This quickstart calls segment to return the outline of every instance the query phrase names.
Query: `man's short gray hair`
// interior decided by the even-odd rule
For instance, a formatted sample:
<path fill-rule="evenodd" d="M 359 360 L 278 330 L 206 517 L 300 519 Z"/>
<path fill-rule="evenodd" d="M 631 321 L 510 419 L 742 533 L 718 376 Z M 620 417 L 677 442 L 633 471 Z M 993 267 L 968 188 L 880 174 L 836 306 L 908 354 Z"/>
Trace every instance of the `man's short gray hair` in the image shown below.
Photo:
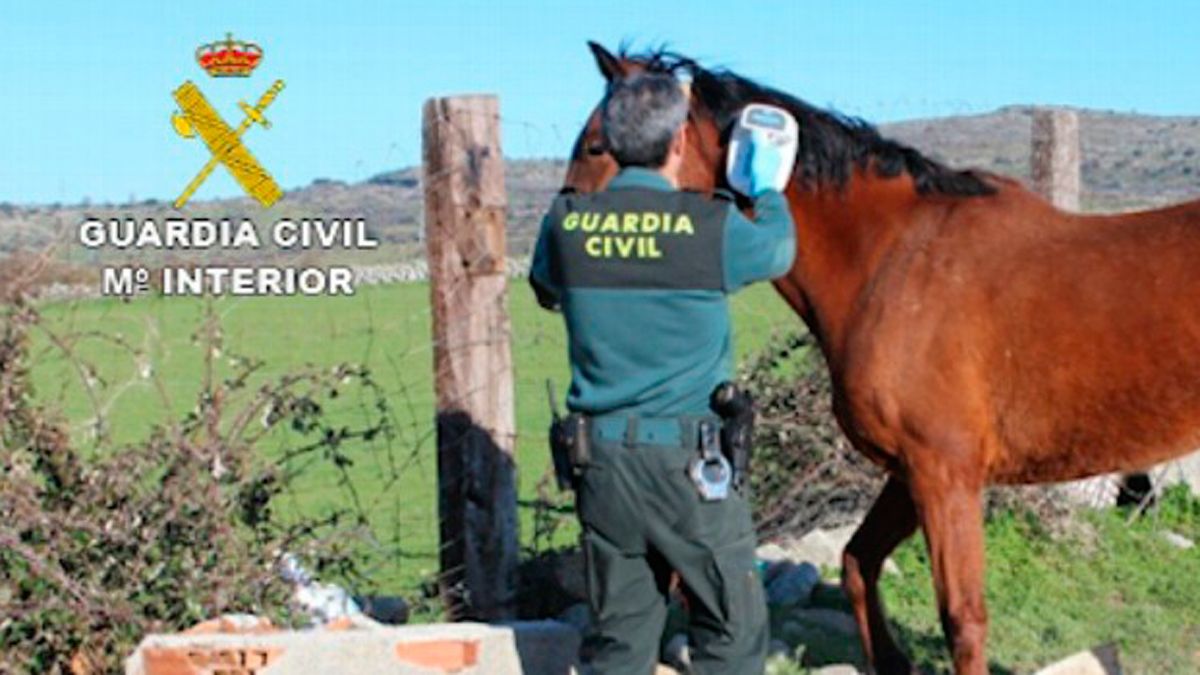
<path fill-rule="evenodd" d="M 619 165 L 656 168 L 663 165 L 667 157 L 672 139 L 686 119 L 688 110 L 688 100 L 679 83 L 673 76 L 660 73 L 641 73 L 613 81 L 606 97 L 602 113 L 602 128 L 609 150 Z"/>

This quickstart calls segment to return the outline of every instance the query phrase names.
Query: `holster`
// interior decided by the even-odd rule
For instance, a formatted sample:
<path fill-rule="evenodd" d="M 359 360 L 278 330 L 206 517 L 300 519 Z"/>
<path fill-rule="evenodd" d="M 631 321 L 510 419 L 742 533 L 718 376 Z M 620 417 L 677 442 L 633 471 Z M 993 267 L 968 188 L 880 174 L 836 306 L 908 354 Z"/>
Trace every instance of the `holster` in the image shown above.
<path fill-rule="evenodd" d="M 578 413 L 571 413 L 563 417 L 556 417 L 550 427 L 549 437 L 557 484 L 560 490 L 574 489 L 580 472 L 590 463 L 591 453 L 590 429 L 587 417 Z"/>
<path fill-rule="evenodd" d="M 720 434 L 722 452 L 733 468 L 733 487 L 743 494 L 747 492 L 752 453 L 755 417 L 755 410 L 752 397 L 729 381 L 720 384 L 712 393 L 710 400 L 710 408 L 723 420 Z"/>

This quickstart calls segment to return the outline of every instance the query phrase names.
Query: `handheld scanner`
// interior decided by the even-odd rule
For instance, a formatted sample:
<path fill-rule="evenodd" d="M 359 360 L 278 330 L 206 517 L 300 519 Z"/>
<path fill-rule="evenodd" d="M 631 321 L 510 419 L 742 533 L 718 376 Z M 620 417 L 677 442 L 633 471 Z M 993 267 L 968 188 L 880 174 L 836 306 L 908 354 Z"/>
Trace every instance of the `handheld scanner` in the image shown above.
<path fill-rule="evenodd" d="M 798 124 L 792 115 L 780 107 L 755 102 L 743 108 L 731 133 L 727 154 L 726 171 L 728 182 L 732 188 L 745 195 L 751 195 L 751 178 L 749 168 L 749 151 L 751 147 L 751 131 L 758 130 L 776 147 L 780 155 L 780 161 L 772 185 L 776 190 L 783 191 L 791 175 L 795 162 L 798 140 Z"/>

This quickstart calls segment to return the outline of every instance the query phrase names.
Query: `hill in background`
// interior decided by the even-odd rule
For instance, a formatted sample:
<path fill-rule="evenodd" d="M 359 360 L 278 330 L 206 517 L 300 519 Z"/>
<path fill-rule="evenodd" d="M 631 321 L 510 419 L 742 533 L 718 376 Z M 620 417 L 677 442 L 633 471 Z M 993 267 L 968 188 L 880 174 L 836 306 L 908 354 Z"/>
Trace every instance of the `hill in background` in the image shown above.
<path fill-rule="evenodd" d="M 1200 117 L 1163 117 L 1080 110 L 1080 124 L 1083 191 L 1082 208 L 1091 211 L 1129 210 L 1200 198 Z M 1013 105 L 988 114 L 901 122 L 880 127 L 884 134 L 918 148 L 934 158 L 956 167 L 977 167 L 1028 180 L 1033 107 Z"/>
<path fill-rule="evenodd" d="M 1080 110 L 1085 210 L 1106 211 L 1140 208 L 1200 197 L 1200 117 L 1162 117 Z M 287 192 L 283 200 L 264 212 L 246 198 L 191 202 L 189 217 L 231 218 L 252 217 L 260 226 L 284 217 L 364 217 L 381 246 L 372 252 L 307 252 L 301 257 L 329 262 L 385 263 L 422 257 L 422 192 L 419 166 L 380 174 L 357 184 L 325 179 Z M 1013 106 L 986 114 L 909 121 L 881 126 L 883 134 L 916 147 L 932 157 L 958 168 L 977 167 L 1027 180 L 1029 172 L 1030 125 L 1033 108 Z M 75 229 L 86 217 L 126 217 L 163 219 L 177 215 L 168 202 L 147 200 L 130 204 L 20 205 L 0 202 L 0 255 L 24 249 L 41 250 L 58 240 L 64 258 L 80 264 L 113 263 L 130 256 L 115 252 L 87 251 L 72 243 Z M 528 255 L 541 215 L 560 185 L 566 162 L 556 159 L 509 160 L 506 177 L 509 199 L 509 245 L 512 256 Z M 220 261 L 295 259 L 295 253 L 248 251 L 235 254 L 221 253 Z M 215 262 L 213 253 L 186 252 L 136 258 L 152 264 L 183 260 Z"/>

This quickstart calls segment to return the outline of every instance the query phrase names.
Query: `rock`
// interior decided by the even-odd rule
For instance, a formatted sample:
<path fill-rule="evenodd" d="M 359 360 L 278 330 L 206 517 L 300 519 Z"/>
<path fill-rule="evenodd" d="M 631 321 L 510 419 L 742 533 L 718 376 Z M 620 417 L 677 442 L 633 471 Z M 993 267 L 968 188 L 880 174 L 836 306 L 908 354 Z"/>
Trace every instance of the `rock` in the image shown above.
<path fill-rule="evenodd" d="M 801 609 L 789 615 L 792 620 L 814 626 L 826 631 L 857 638 L 858 632 L 857 624 L 852 615 L 841 611 L 830 609 Z"/>
<path fill-rule="evenodd" d="M 576 603 L 561 612 L 555 619 L 570 626 L 576 630 L 580 635 L 587 635 L 591 628 L 592 622 L 591 612 L 587 603 Z"/>
<path fill-rule="evenodd" d="M 811 675 L 859 675 L 860 671 L 854 666 L 846 664 L 837 664 L 814 669 L 809 671 Z"/>
<path fill-rule="evenodd" d="M 788 614 L 781 627 L 781 637 L 789 643 L 809 645 L 825 643 L 830 641 L 841 642 L 854 641 L 857 637 L 857 626 L 852 616 L 836 610 L 822 609 L 800 609 Z"/>
<path fill-rule="evenodd" d="M 570 672 L 572 668 L 577 662 L 582 637 L 572 628 L 560 622 L 548 621 L 525 621 L 509 623 L 503 625 L 512 629 L 512 636 L 520 661 L 519 670 L 511 675 L 557 675 Z M 481 659 L 481 672 L 498 673 L 507 672 L 488 663 L 484 655 Z M 454 672 L 449 669 L 445 669 L 441 672 Z"/>
<path fill-rule="evenodd" d="M 792 653 L 792 648 L 785 642 L 778 639 L 773 639 L 769 641 L 768 650 L 768 658 L 775 656 L 789 657 Z"/>
<path fill-rule="evenodd" d="M 249 614 L 230 613 L 195 624 L 181 633 L 188 635 L 236 634 L 259 634 L 275 632 L 279 629 L 274 626 L 270 619 Z"/>
<path fill-rule="evenodd" d="M 1177 533 L 1169 531 L 1162 531 L 1161 534 L 1162 538 L 1174 547 L 1184 550 L 1191 550 L 1195 545 L 1193 541 Z"/>
<path fill-rule="evenodd" d="M 799 539 L 787 541 L 774 547 L 783 550 L 783 557 L 793 560 L 810 562 L 819 568 L 841 569 L 843 550 L 859 527 L 859 523 L 853 523 L 838 528 L 813 530 Z M 900 570 L 890 558 L 885 560 L 883 568 L 886 573 L 899 574 Z M 775 549 L 768 549 L 767 552 L 773 554 Z M 760 555 L 764 560 L 768 558 Z"/>
<path fill-rule="evenodd" d="M 778 544 L 773 542 L 764 544 L 758 547 L 756 551 L 756 555 L 757 559 L 773 563 L 788 559 L 788 552 Z"/>
<path fill-rule="evenodd" d="M 774 542 L 760 545 L 756 551 L 756 558 L 762 574 L 764 586 L 768 585 L 777 578 L 780 573 L 789 569 L 793 561 L 789 560 L 787 551 L 778 544 Z"/>
<path fill-rule="evenodd" d="M 781 560 L 766 565 L 762 570 L 762 579 L 764 587 L 769 587 L 781 574 L 786 572 L 796 565 L 794 562 L 786 560 Z"/>
<path fill-rule="evenodd" d="M 1070 503 L 1084 508 L 1099 509 L 1115 506 L 1121 490 L 1121 475 L 1113 473 L 1089 477 L 1059 484 L 1059 492 Z"/>
<path fill-rule="evenodd" d="M 554 571 L 555 579 L 559 587 L 572 598 L 580 600 L 587 600 L 583 555 L 578 549 L 564 554 L 555 562 Z"/>
<path fill-rule="evenodd" d="M 1050 665 L 1038 671 L 1035 675 L 1121 675 L 1122 671 L 1115 645 L 1102 645 L 1091 650 L 1077 653 L 1067 658 Z"/>
<path fill-rule="evenodd" d="M 857 523 L 837 528 L 813 530 L 801 538 L 787 543 L 786 548 L 789 559 L 807 561 L 818 567 L 840 568 L 843 550 L 857 529 Z"/>
<path fill-rule="evenodd" d="M 690 654 L 687 635 L 683 633 L 677 633 L 668 640 L 663 650 L 663 661 L 668 665 L 682 672 L 689 672 L 691 667 Z"/>
<path fill-rule="evenodd" d="M 409 615 L 409 608 L 407 603 L 403 598 L 396 596 L 355 596 L 355 600 L 361 608 L 363 613 L 379 623 L 387 625 L 400 625 L 406 623 Z"/>
<path fill-rule="evenodd" d="M 784 562 L 776 564 L 783 568 L 772 574 L 766 588 L 768 603 L 786 606 L 807 604 L 814 588 L 821 580 L 819 570 L 812 564 L 808 562 L 798 563 Z"/>
<path fill-rule="evenodd" d="M 849 612 L 850 603 L 840 582 L 823 581 L 813 589 L 808 606 L 814 608 L 824 608 L 841 609 Z"/>

